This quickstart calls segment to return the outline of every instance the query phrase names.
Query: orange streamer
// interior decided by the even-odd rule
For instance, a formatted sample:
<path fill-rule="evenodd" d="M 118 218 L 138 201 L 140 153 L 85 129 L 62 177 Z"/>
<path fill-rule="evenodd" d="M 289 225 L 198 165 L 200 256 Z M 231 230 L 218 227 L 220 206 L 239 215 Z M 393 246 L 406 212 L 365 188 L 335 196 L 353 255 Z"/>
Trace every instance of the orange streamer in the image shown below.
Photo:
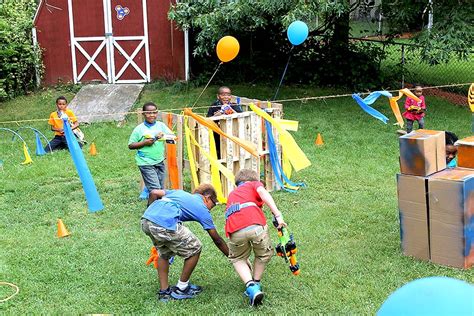
<path fill-rule="evenodd" d="M 172 144 L 166 143 L 167 166 L 169 179 L 171 186 L 172 189 L 179 189 L 179 174 L 178 169 L 176 152 L 177 148 L 176 149 L 176 144 Z M 172 127 L 172 114 L 168 112 L 167 117 L 167 124 L 171 131 Z"/>
<path fill-rule="evenodd" d="M 248 141 L 240 139 L 231 135 L 227 134 L 220 129 L 215 122 L 199 115 L 192 112 L 192 110 L 188 108 L 184 108 L 184 115 L 190 116 L 202 125 L 209 128 L 220 135 L 229 139 L 243 148 L 247 151 L 254 156 L 258 158 L 259 156 L 256 146 L 252 143 Z"/>

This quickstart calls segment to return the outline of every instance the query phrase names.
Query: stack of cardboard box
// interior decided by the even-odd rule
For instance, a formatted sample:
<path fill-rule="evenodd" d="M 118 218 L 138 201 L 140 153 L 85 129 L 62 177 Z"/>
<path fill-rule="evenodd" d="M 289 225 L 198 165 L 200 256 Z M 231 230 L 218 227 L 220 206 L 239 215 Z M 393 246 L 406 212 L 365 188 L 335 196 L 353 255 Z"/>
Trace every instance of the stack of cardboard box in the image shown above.
<path fill-rule="evenodd" d="M 445 131 L 417 130 L 399 138 L 400 146 L 400 160 L 401 174 L 397 174 L 398 199 L 400 223 L 400 231 L 402 251 L 406 255 L 440 264 L 461 268 L 468 268 L 474 264 L 474 137 L 469 137 L 458 142 L 458 167 L 453 169 L 446 169 L 445 142 Z"/>

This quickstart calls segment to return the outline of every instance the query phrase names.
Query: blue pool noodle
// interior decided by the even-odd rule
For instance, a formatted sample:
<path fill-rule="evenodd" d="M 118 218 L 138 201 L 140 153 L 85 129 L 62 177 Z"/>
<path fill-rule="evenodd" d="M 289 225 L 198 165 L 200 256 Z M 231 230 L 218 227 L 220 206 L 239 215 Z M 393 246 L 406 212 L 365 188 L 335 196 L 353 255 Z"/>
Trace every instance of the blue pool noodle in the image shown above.
<path fill-rule="evenodd" d="M 84 157 L 81 149 L 72 131 L 67 119 L 63 119 L 65 135 L 69 150 L 79 176 L 81 180 L 90 212 L 96 212 L 102 210 L 104 207 L 101 201 L 100 197 L 98 193 L 91 174 Z"/>

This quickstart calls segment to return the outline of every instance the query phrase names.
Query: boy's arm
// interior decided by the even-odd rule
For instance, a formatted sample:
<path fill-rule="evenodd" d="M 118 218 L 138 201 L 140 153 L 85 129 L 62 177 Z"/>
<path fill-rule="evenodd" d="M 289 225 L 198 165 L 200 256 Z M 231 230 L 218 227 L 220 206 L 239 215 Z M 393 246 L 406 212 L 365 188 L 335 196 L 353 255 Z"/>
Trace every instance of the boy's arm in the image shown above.
<path fill-rule="evenodd" d="M 166 191 L 164 190 L 153 189 L 149 194 L 148 202 L 147 206 L 151 205 L 155 200 L 160 199 L 164 196 L 166 195 Z"/>
<path fill-rule="evenodd" d="M 420 98 L 422 102 L 421 103 L 421 107 L 422 109 L 426 109 L 426 105 L 424 96 L 421 96 Z"/>
<path fill-rule="evenodd" d="M 223 239 L 219 234 L 216 229 L 208 229 L 207 231 L 209 235 L 218 249 L 227 257 L 229 256 L 229 251 L 228 247 L 226 243 Z"/>
<path fill-rule="evenodd" d="M 79 123 L 77 120 L 73 122 L 71 126 L 71 130 L 77 129 L 79 127 Z"/>
<path fill-rule="evenodd" d="M 138 149 L 143 148 L 143 147 L 152 145 L 155 141 L 155 139 L 153 138 L 147 138 L 143 140 L 144 141 L 130 143 L 128 146 L 128 148 L 132 150 L 133 149 Z"/>
<path fill-rule="evenodd" d="M 261 186 L 257 188 L 257 192 L 262 200 L 270 209 L 272 213 L 276 219 L 278 223 L 278 228 L 280 228 L 283 226 L 287 226 L 283 219 L 282 213 L 279 211 L 272 197 L 268 191 L 262 186 Z"/>
<path fill-rule="evenodd" d="M 142 148 L 146 146 L 151 146 L 155 142 L 155 138 L 146 138 L 140 141 L 142 137 L 139 131 L 135 128 L 131 135 L 129 139 L 128 148 L 132 150 Z"/>

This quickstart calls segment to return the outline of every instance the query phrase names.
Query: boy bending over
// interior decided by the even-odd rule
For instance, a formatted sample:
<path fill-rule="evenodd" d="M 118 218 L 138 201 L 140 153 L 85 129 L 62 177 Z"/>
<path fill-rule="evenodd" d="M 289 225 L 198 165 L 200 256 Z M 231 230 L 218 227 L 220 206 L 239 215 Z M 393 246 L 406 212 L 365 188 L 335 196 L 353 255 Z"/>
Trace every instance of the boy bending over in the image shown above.
<path fill-rule="evenodd" d="M 228 256 L 229 251 L 225 242 L 216 230 L 210 211 L 217 203 L 217 197 L 214 188 L 208 184 L 202 184 L 191 194 L 182 190 L 151 190 L 149 200 L 149 206 L 142 217 L 141 223 L 143 232 L 150 237 L 159 254 L 158 265 L 158 273 L 160 285 L 158 296 L 160 301 L 167 301 L 171 299 L 186 299 L 193 298 L 202 291 L 202 287 L 189 283 L 190 277 L 198 262 L 202 247 L 202 242 L 182 223 L 188 221 L 195 221 L 200 223 L 204 230 L 206 230 L 216 246 L 224 255 Z M 183 269 L 177 285 L 171 288 L 168 283 L 169 259 L 176 255 L 183 257 L 184 261 Z"/>

